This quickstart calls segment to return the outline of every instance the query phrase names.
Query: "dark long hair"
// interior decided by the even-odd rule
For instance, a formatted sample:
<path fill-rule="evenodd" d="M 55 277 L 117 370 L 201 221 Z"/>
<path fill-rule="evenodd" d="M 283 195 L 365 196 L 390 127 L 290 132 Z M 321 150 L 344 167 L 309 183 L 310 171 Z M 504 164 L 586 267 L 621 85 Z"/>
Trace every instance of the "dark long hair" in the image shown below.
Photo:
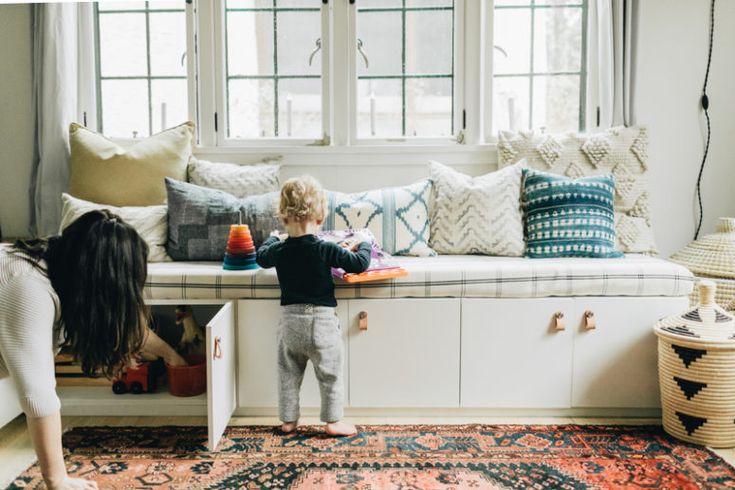
<path fill-rule="evenodd" d="M 26 259 L 47 275 L 60 301 L 60 322 L 63 344 L 81 363 L 82 370 L 87 375 L 98 373 L 110 377 L 140 349 L 145 337 L 148 316 L 143 297 L 143 290 L 147 272 L 148 246 L 135 229 L 107 210 L 87 212 L 65 228 L 61 235 L 45 239 L 18 241 L 14 244 L 14 253 Z"/>

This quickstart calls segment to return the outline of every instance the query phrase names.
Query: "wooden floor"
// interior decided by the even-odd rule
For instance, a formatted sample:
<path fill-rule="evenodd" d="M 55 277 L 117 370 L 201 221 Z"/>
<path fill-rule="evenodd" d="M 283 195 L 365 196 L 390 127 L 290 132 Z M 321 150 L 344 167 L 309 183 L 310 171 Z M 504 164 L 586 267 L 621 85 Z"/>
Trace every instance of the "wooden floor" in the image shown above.
<path fill-rule="evenodd" d="M 491 424 L 601 424 L 610 425 L 657 424 L 661 422 L 657 419 L 570 418 L 566 417 L 450 417 L 351 417 L 349 421 L 359 424 L 460 424 L 470 423 Z M 0 429 L 0 488 L 5 488 L 11 480 L 34 462 L 35 458 L 24 420 L 22 416 Z M 83 426 L 146 426 L 169 425 L 206 425 L 206 418 L 202 417 L 62 417 L 64 428 Z M 234 417 L 230 425 L 274 425 L 279 421 L 272 417 Z M 732 465 L 735 465 L 735 449 L 714 450 Z M 319 424 L 318 418 L 304 417 L 304 424 Z"/>

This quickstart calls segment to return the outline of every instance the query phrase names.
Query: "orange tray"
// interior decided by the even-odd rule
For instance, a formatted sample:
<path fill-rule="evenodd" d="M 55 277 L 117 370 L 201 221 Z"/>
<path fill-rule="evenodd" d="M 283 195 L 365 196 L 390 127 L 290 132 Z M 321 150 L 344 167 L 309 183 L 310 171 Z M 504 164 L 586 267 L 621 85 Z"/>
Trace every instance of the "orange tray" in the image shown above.
<path fill-rule="evenodd" d="M 355 283 L 385 280 L 407 276 L 409 271 L 399 267 L 395 268 L 390 268 L 364 272 L 356 274 L 354 273 L 348 273 L 343 276 L 343 281 L 349 283 Z"/>

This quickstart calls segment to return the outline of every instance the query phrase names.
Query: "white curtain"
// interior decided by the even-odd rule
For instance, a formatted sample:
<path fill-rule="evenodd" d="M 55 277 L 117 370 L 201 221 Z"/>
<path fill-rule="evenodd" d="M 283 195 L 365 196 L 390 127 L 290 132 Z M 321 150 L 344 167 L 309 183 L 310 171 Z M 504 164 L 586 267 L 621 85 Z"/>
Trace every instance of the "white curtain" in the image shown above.
<path fill-rule="evenodd" d="M 58 230 L 61 212 L 61 193 L 67 189 L 69 173 L 69 154 L 68 127 L 71 122 L 83 123 L 86 118 L 89 126 L 96 127 L 96 111 L 94 107 L 94 54 L 93 31 L 93 3 L 47 3 L 33 5 L 33 78 L 34 148 L 33 174 L 30 192 L 32 203 L 31 234 L 41 236 L 55 234 Z"/>
<path fill-rule="evenodd" d="M 635 61 L 638 21 L 638 0 L 589 0 L 588 9 L 588 56 L 587 105 L 586 118 L 588 130 L 603 129 L 611 126 L 622 125 L 629 126 L 635 124 L 634 100 L 635 76 Z"/>

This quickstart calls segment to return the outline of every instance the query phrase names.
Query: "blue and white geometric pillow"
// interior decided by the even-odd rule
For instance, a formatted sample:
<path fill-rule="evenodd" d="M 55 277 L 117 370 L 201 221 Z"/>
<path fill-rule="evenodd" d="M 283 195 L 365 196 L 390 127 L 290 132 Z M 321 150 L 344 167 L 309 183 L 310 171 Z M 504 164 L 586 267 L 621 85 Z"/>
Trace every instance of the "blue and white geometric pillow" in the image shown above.
<path fill-rule="evenodd" d="M 522 199 L 526 240 L 526 256 L 533 258 L 580 257 L 601 258 L 618 258 L 624 255 L 615 248 L 616 236 L 614 214 L 614 204 L 615 182 L 612 174 L 608 174 L 572 179 L 531 169 L 523 169 L 523 190 Z"/>
<path fill-rule="evenodd" d="M 429 256 L 437 255 L 428 245 L 430 229 L 429 224 L 429 210 L 428 206 L 432 187 L 431 181 L 427 179 L 410 185 L 399 187 L 385 188 L 350 194 L 328 191 L 328 211 L 323 226 L 324 230 L 358 229 L 367 228 L 374 234 L 377 242 L 385 251 L 394 255 Z"/>

